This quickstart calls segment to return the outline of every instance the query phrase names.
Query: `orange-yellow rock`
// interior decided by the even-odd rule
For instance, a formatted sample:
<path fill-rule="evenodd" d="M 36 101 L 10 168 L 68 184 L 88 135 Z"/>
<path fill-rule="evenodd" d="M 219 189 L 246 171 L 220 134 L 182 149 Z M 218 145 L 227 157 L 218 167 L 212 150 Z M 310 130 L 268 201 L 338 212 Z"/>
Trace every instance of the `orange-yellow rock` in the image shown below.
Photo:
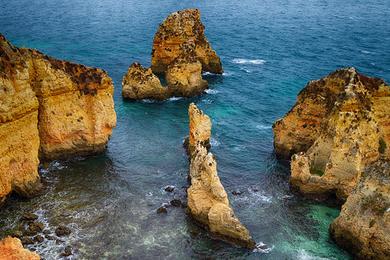
<path fill-rule="evenodd" d="M 0 241 L 0 260 L 39 260 L 40 258 L 38 254 L 36 253 L 23 248 L 21 241 L 17 238 L 7 237 Z"/>
<path fill-rule="evenodd" d="M 103 151 L 116 123 L 116 115 L 114 110 L 112 81 L 103 70 L 53 59 L 35 50 L 14 47 L 6 40 L 4 36 L 0 35 L 0 202 L 13 190 L 24 196 L 29 196 L 35 193 L 39 188 L 39 178 L 37 170 L 40 158 L 64 158 L 75 155 L 83 155 Z"/>
<path fill-rule="evenodd" d="M 189 110 L 190 126 L 189 144 L 190 164 L 190 175 L 191 185 L 187 191 L 189 212 L 193 218 L 203 225 L 215 236 L 230 243 L 251 249 L 255 248 L 255 242 L 251 237 L 249 231 L 243 226 L 235 215 L 229 203 L 227 194 L 217 174 L 217 164 L 213 154 L 208 151 L 210 135 L 211 135 L 211 123 L 210 118 L 206 115 L 193 104 L 190 104 Z"/>
<path fill-rule="evenodd" d="M 198 9 L 188 9 L 176 12 L 168 16 L 160 26 L 154 37 L 152 55 L 152 70 L 156 73 L 165 73 L 169 65 L 173 63 L 177 58 L 187 54 L 188 53 L 193 53 L 195 58 L 201 62 L 203 71 L 221 74 L 223 71 L 220 59 L 216 53 L 211 47 L 204 34 L 204 26 L 200 19 L 200 13 Z"/>
<path fill-rule="evenodd" d="M 35 193 L 40 187 L 39 175 L 37 171 L 39 162 L 38 155 L 39 146 L 38 119 L 38 101 L 33 90 L 30 85 L 31 79 L 28 66 L 24 60 L 20 50 L 14 47 L 0 34 L 0 201 L 1 203 L 12 190 L 16 191 L 21 195 L 29 197 Z"/>
<path fill-rule="evenodd" d="M 390 88 L 381 80 L 367 77 L 359 73 L 352 67 L 335 72 L 320 80 L 310 82 L 299 95 L 297 103 L 285 117 L 275 123 L 274 128 L 276 152 L 282 155 L 287 155 L 293 152 L 299 152 L 291 158 L 291 184 L 303 193 L 311 195 L 330 195 L 335 194 L 340 200 L 345 200 L 359 180 L 360 175 L 366 166 L 376 161 L 382 156 L 389 158 L 390 152 L 386 145 L 390 143 Z"/>
<path fill-rule="evenodd" d="M 390 259 L 390 160 L 379 160 L 366 168 L 357 187 L 352 192 L 343 206 L 339 217 L 331 224 L 330 229 L 331 234 L 337 243 L 354 254 L 357 259 Z"/>

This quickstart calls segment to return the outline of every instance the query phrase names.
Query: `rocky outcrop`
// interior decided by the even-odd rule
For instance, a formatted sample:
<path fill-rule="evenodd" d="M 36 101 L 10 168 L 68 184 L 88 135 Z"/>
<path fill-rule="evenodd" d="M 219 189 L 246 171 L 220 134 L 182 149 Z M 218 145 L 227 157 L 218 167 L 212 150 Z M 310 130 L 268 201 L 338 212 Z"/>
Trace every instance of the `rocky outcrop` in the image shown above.
<path fill-rule="evenodd" d="M 14 47 L 0 34 L 0 159 L 0 201 L 13 190 L 22 195 L 28 196 L 35 192 L 39 183 L 39 177 L 37 171 L 39 158 L 51 159 L 64 158 L 75 155 L 82 155 L 99 152 L 104 149 L 116 123 L 116 118 L 113 101 L 113 86 L 112 81 L 103 70 L 88 67 L 51 58 L 35 50 Z"/>
<path fill-rule="evenodd" d="M 190 176 L 191 185 L 187 191 L 189 212 L 194 219 L 204 226 L 216 237 L 237 245 L 251 249 L 255 248 L 255 243 L 251 237 L 248 230 L 243 226 L 235 215 L 229 204 L 227 193 L 221 183 L 217 173 L 217 164 L 214 155 L 208 151 L 210 142 L 211 130 L 211 119 L 206 115 L 193 104 L 189 106 L 190 132 L 188 146 L 188 150 L 190 157 Z"/>
<path fill-rule="evenodd" d="M 39 260 L 40 258 L 38 254 L 36 253 L 23 248 L 21 241 L 19 239 L 10 237 L 7 237 L 0 241 L 0 259 L 12 259 L 19 260 L 17 259 L 24 260 Z"/>
<path fill-rule="evenodd" d="M 283 156 L 296 152 L 291 161 L 291 184 L 303 193 L 307 194 L 324 196 L 335 194 L 341 201 L 345 200 L 357 183 L 364 168 L 381 157 L 389 157 L 390 153 L 386 145 L 390 143 L 390 88 L 381 80 L 367 77 L 359 73 L 353 68 L 347 68 L 335 72 L 320 80 L 310 82 L 299 95 L 297 103 L 285 117 L 274 124 L 275 144 L 275 151 Z"/>
<path fill-rule="evenodd" d="M 204 27 L 200 20 L 200 12 L 196 9 L 188 9 L 171 14 L 160 26 L 155 36 L 154 41 L 152 55 L 152 64 L 151 69 L 144 68 L 137 63 L 132 64 L 123 78 L 122 85 L 122 91 L 123 97 L 134 100 L 145 99 L 150 99 L 163 100 L 170 97 L 175 96 L 189 97 L 201 94 L 208 86 L 208 82 L 202 79 L 202 71 L 207 71 L 220 74 L 223 72 L 221 63 L 219 58 L 208 42 L 204 34 Z M 163 86 L 158 78 L 153 72 L 165 75 L 167 86 Z"/>
<path fill-rule="evenodd" d="M 359 259 L 390 259 L 390 160 L 380 160 L 367 167 L 360 179 L 360 181 L 356 188 L 351 194 L 343 206 L 339 217 L 330 225 L 330 233 L 337 243 L 354 254 Z"/>
<path fill-rule="evenodd" d="M 291 158 L 291 172 L 290 185 L 306 195 L 324 198 L 336 196 L 342 202 L 346 201 L 339 216 L 331 226 L 330 231 L 336 242 L 361 259 L 388 259 L 390 255 L 389 216 L 390 208 L 390 162 L 390 150 L 388 146 L 390 142 L 390 88 L 383 80 L 367 77 L 359 73 L 353 68 L 345 68 L 337 71 L 320 80 L 310 82 L 300 93 L 296 104 L 285 117 L 274 124 L 275 150 L 280 157 L 288 158 L 291 154 L 296 153 Z"/>
<path fill-rule="evenodd" d="M 208 86 L 207 81 L 203 80 L 201 76 L 201 65 L 199 61 L 187 62 L 179 61 L 169 66 L 166 75 L 167 86 L 166 87 L 162 85 L 158 77 L 154 74 L 150 68 L 145 68 L 141 65 L 137 63 L 133 63 L 128 70 L 127 74 L 124 76 L 122 84 L 122 96 L 128 99 L 135 100 L 145 99 L 164 100 L 172 96 L 191 97 L 202 93 Z"/>
<path fill-rule="evenodd" d="M 173 63 L 176 58 L 183 56 L 183 54 L 190 52 L 194 53 L 196 58 L 201 62 L 203 71 L 207 71 L 213 73 L 221 74 L 223 71 L 220 59 L 216 53 L 211 47 L 204 33 L 204 26 L 200 19 L 200 11 L 197 9 L 187 9 L 170 14 L 159 27 L 157 32 L 154 37 L 152 55 L 152 70 L 156 73 L 165 73 L 169 65 Z"/>
<path fill-rule="evenodd" d="M 133 63 L 129 68 L 127 73 L 124 77 L 122 83 L 122 97 L 134 100 L 145 99 L 150 99 L 163 100 L 169 97 L 168 90 L 166 87 L 163 87 L 158 77 L 154 74 L 150 68 L 145 68 L 138 63 Z"/>

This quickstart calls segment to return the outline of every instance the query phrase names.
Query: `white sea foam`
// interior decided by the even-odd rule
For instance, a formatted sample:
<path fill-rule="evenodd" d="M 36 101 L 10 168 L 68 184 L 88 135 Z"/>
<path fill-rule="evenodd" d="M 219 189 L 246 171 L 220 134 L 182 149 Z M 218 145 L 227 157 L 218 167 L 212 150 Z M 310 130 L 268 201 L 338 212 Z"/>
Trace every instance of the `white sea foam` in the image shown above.
<path fill-rule="evenodd" d="M 211 146 L 215 146 L 215 147 L 220 145 L 220 142 L 217 140 L 213 138 L 211 138 L 210 142 Z"/>
<path fill-rule="evenodd" d="M 327 260 L 330 258 L 327 258 L 316 256 L 309 254 L 306 250 L 302 249 L 298 251 L 298 254 L 297 259 L 306 260 Z"/>
<path fill-rule="evenodd" d="M 219 93 L 219 91 L 214 89 L 207 89 L 204 91 L 208 94 L 215 94 Z"/>
<path fill-rule="evenodd" d="M 270 129 L 273 127 L 270 125 L 257 124 L 256 127 L 257 129 L 262 130 Z"/>
<path fill-rule="evenodd" d="M 372 52 L 365 50 L 361 50 L 362 53 L 367 54 L 372 54 Z"/>
<path fill-rule="evenodd" d="M 261 59 L 246 59 L 240 58 L 236 58 L 232 60 L 233 63 L 238 64 L 245 64 L 258 65 L 262 65 L 267 62 L 266 61 Z"/>
<path fill-rule="evenodd" d="M 254 252 L 263 253 L 268 253 L 272 251 L 274 247 L 275 246 L 269 247 L 265 244 L 266 243 L 260 242 L 256 244 L 256 248 L 252 251 Z"/>
<path fill-rule="evenodd" d="M 233 75 L 233 73 L 231 72 L 224 72 L 222 75 L 226 77 Z"/>
<path fill-rule="evenodd" d="M 182 97 L 172 97 L 167 100 L 169 101 L 176 101 L 182 99 Z"/>

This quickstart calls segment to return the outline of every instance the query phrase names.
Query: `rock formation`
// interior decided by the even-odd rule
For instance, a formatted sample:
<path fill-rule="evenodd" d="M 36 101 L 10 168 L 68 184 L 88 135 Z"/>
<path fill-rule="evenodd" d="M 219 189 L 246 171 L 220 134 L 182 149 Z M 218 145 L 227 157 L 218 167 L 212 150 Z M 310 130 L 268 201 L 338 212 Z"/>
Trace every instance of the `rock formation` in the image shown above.
<path fill-rule="evenodd" d="M 126 98 L 134 100 L 145 99 L 150 99 L 163 100 L 170 96 L 168 93 L 167 88 L 163 87 L 158 77 L 154 75 L 151 69 L 142 67 L 139 63 L 133 63 L 129 68 L 127 73 L 124 77 L 122 83 L 122 96 Z"/>
<path fill-rule="evenodd" d="M 34 50 L 14 47 L 6 40 L 4 36 L 0 35 L 0 201 L 13 190 L 24 196 L 32 195 L 37 189 L 39 185 L 39 177 L 37 171 L 40 158 L 52 159 L 78 155 L 83 155 L 103 151 L 116 123 L 116 118 L 113 101 L 113 86 L 112 81 L 103 70 L 88 67 L 54 59 Z"/>
<path fill-rule="evenodd" d="M 367 77 L 359 73 L 353 68 L 347 68 L 335 72 L 320 80 L 310 82 L 299 94 L 297 103 L 285 117 L 274 124 L 275 144 L 275 151 L 283 156 L 298 152 L 291 159 L 291 184 L 305 194 L 326 195 L 335 194 L 341 200 L 345 200 L 357 183 L 364 168 L 381 157 L 390 157 L 390 151 L 386 148 L 390 141 L 390 88 L 381 80 Z"/>
<path fill-rule="evenodd" d="M 390 196 L 389 169 L 390 151 L 388 147 L 390 143 L 390 88 L 383 80 L 367 77 L 359 73 L 353 68 L 345 68 L 337 71 L 320 80 L 310 82 L 299 94 L 297 103 L 283 119 L 277 121 L 274 125 L 275 140 L 274 144 L 276 153 L 281 157 L 288 158 L 292 153 L 290 184 L 302 193 L 311 196 L 326 198 L 330 196 L 335 196 L 341 201 L 347 201 L 343 206 L 341 214 L 332 225 L 331 232 L 338 243 L 348 249 L 360 258 L 369 259 L 386 259 L 390 256 L 389 215 Z"/>
<path fill-rule="evenodd" d="M 338 244 L 352 252 L 360 259 L 390 259 L 390 160 L 379 160 L 366 168 L 360 179 L 360 181 L 355 190 L 351 193 L 346 202 L 343 206 L 339 217 L 331 224 L 330 229 L 331 234 Z"/>
<path fill-rule="evenodd" d="M 132 64 L 123 79 L 122 84 L 122 91 L 123 97 L 135 100 L 142 99 L 150 99 L 163 100 L 172 96 L 178 96 L 189 97 L 201 94 L 208 86 L 207 81 L 202 79 L 202 71 L 206 71 L 220 74 L 223 72 L 221 63 L 219 58 L 208 42 L 204 34 L 204 27 L 200 20 L 200 12 L 196 9 L 188 9 L 171 14 L 160 26 L 155 36 L 153 45 L 151 69 L 147 69 L 136 63 Z M 158 78 L 153 72 L 165 75 L 167 86 L 163 86 Z"/>
<path fill-rule="evenodd" d="M 213 73 L 222 74 L 223 71 L 220 59 L 216 53 L 211 47 L 204 34 L 204 26 L 200 19 L 200 11 L 197 9 L 189 9 L 176 12 L 168 16 L 160 26 L 154 38 L 152 53 L 152 70 L 156 73 L 165 73 L 169 65 L 173 63 L 175 59 L 189 52 L 193 52 L 196 58 L 201 62 L 203 70 Z"/>
<path fill-rule="evenodd" d="M 208 229 L 214 236 L 237 245 L 252 249 L 255 247 L 255 243 L 251 237 L 248 230 L 243 226 L 235 215 L 229 204 L 227 193 L 221 183 L 217 173 L 217 164 L 214 155 L 208 151 L 211 132 L 211 122 L 209 117 L 200 110 L 192 103 L 189 108 L 190 128 L 190 132 L 188 146 L 188 150 L 190 157 L 190 175 L 191 185 L 187 191 L 189 212 L 193 218 Z"/>
<path fill-rule="evenodd" d="M 0 241 L 0 259 L 4 259 L 4 260 L 8 259 L 19 260 L 17 259 L 24 260 L 39 260 L 40 258 L 38 254 L 36 253 L 23 248 L 21 241 L 17 238 L 7 237 Z"/>

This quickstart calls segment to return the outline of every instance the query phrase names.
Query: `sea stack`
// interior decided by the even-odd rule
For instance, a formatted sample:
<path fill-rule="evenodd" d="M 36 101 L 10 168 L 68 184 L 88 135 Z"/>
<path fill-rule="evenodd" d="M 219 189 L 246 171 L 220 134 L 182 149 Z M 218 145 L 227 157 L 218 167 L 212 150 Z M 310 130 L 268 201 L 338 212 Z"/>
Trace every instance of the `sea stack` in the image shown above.
<path fill-rule="evenodd" d="M 167 17 L 159 27 L 153 41 L 152 58 L 152 70 L 156 73 L 165 73 L 169 65 L 175 62 L 177 58 L 184 56 L 188 53 L 192 53 L 194 58 L 198 59 L 201 62 L 203 71 L 219 74 L 223 73 L 222 65 L 219 57 L 209 43 L 204 33 L 205 28 L 201 21 L 199 9 L 187 9 L 173 13 Z"/>
<path fill-rule="evenodd" d="M 54 59 L 35 50 L 15 47 L 0 34 L 0 197 L 0 201 L 13 190 L 24 196 L 29 196 L 36 192 L 39 186 L 39 177 L 37 172 L 39 159 L 61 159 L 76 155 L 85 155 L 103 151 L 116 124 L 116 115 L 114 109 L 112 80 L 103 70 Z"/>
<path fill-rule="evenodd" d="M 388 176 L 390 155 L 390 88 L 383 80 L 362 75 L 355 68 L 345 68 L 334 72 L 322 79 L 310 82 L 299 94 L 297 102 L 287 115 L 276 122 L 273 127 L 275 138 L 274 144 L 276 153 L 279 157 L 288 159 L 291 154 L 291 173 L 290 184 L 298 191 L 311 197 L 324 198 L 335 197 L 344 204 L 340 215 L 331 226 L 331 232 L 338 243 L 360 258 L 371 259 L 388 259 L 390 255 L 389 217 L 390 211 L 390 184 Z"/>
<path fill-rule="evenodd" d="M 187 149 L 190 157 L 190 180 L 191 184 L 187 191 L 188 199 L 188 207 L 190 215 L 197 221 L 207 229 L 216 237 L 236 245 L 251 249 L 255 249 L 255 242 L 251 237 L 248 230 L 243 226 L 234 214 L 233 210 L 230 206 L 227 194 L 218 176 L 216 159 L 213 154 L 208 151 L 210 147 L 211 127 L 211 119 L 200 110 L 192 103 L 189 107 L 189 125 L 190 131 L 188 145 Z"/>
<path fill-rule="evenodd" d="M 38 254 L 36 253 L 23 248 L 21 241 L 17 238 L 9 237 L 7 237 L 0 241 L 0 259 L 2 259 L 7 260 L 5 259 L 14 260 L 39 260 L 40 258 Z"/>
<path fill-rule="evenodd" d="M 144 68 L 137 63 L 133 63 L 129 68 L 127 74 L 123 77 L 122 86 L 122 91 L 123 97 L 134 100 L 147 99 L 163 100 L 173 96 L 190 97 L 201 94 L 208 86 L 207 81 L 202 78 L 202 72 L 206 71 L 214 73 L 221 74 L 223 71 L 220 59 L 216 53 L 211 47 L 204 34 L 204 27 L 200 19 L 200 12 L 196 9 L 188 9 L 173 13 L 161 24 L 154 38 L 152 54 L 152 64 L 151 68 Z M 163 86 L 158 78 L 154 73 L 165 76 L 167 85 Z"/>

